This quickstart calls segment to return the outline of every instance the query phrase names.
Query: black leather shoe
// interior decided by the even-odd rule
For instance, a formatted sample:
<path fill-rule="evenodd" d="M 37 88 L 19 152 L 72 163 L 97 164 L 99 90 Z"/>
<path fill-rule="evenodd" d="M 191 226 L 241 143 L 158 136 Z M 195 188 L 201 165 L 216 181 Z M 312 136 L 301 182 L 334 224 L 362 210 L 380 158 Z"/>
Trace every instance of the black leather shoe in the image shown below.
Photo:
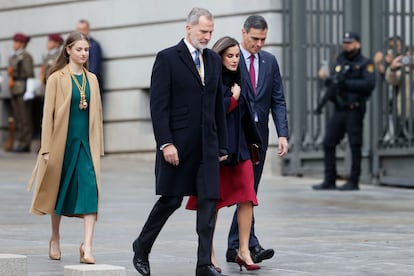
<path fill-rule="evenodd" d="M 337 190 L 346 191 L 359 190 L 359 188 L 358 184 L 356 184 L 352 182 L 346 182 L 345 184 L 337 188 L 339 189 Z"/>
<path fill-rule="evenodd" d="M 336 190 L 337 188 L 335 184 L 328 184 L 324 182 L 320 183 L 322 184 L 313 185 L 312 188 L 312 189 L 317 190 Z"/>
<path fill-rule="evenodd" d="M 226 261 L 231 263 L 235 263 L 237 261 L 235 261 L 238 254 L 238 250 L 236 249 L 227 249 L 226 254 Z"/>
<path fill-rule="evenodd" d="M 264 260 L 272 258 L 274 255 L 274 250 L 272 249 L 265 249 L 260 246 L 261 245 L 257 245 L 249 248 L 250 250 L 251 257 L 254 263 L 259 263 L 263 261 Z"/>
<path fill-rule="evenodd" d="M 221 276 L 222 274 L 216 270 L 214 266 L 212 265 L 204 265 L 202 266 L 198 266 L 196 269 L 196 276 Z"/>
<path fill-rule="evenodd" d="M 148 257 L 148 254 L 143 254 L 141 255 L 137 253 L 135 253 L 133 259 L 133 264 L 135 268 L 141 275 L 146 276 L 150 276 L 150 269 Z"/>

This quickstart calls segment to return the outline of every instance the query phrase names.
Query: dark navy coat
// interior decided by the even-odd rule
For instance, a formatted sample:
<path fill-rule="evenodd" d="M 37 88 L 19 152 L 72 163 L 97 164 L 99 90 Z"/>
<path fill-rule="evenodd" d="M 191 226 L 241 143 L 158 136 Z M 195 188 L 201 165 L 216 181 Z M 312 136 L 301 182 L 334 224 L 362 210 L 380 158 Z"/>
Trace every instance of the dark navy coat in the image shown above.
<path fill-rule="evenodd" d="M 186 44 L 181 40 L 177 45 L 166 49 L 158 53 L 154 64 L 151 79 L 150 109 L 157 149 L 155 169 L 156 181 L 156 195 L 173 196 L 196 195 L 201 193 L 208 198 L 219 198 L 219 158 L 220 150 L 226 150 L 227 137 L 222 88 L 221 69 L 221 58 L 215 53 L 207 48 L 203 52 L 203 58 L 205 73 L 205 86 L 202 82 Z M 165 161 L 160 146 L 172 142 L 177 148 L 180 161 L 179 166 L 173 166 Z M 203 191 L 196 191 L 196 174 L 202 162 L 203 184 Z"/>
<path fill-rule="evenodd" d="M 241 86 L 241 92 L 235 108 L 232 108 L 233 95 L 230 88 L 236 83 L 239 85 L 241 84 L 241 78 L 239 69 L 235 72 L 231 72 L 223 66 L 223 82 L 224 104 L 226 113 L 226 117 L 228 136 L 228 150 L 229 156 L 227 160 L 222 163 L 228 165 L 234 165 L 242 161 L 251 159 L 249 147 L 253 144 L 259 145 L 259 149 L 262 144 L 260 135 L 253 119 L 253 116 L 248 99 L 246 89 Z"/>

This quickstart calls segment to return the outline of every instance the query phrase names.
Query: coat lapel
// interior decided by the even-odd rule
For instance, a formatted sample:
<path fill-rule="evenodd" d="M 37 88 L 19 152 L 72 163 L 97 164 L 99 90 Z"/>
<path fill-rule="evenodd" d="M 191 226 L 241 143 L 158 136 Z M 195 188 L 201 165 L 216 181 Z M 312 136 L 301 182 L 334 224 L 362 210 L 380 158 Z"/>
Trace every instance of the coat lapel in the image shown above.
<path fill-rule="evenodd" d="M 210 54 L 208 49 L 204 49 L 202 57 L 203 58 L 204 68 L 204 85 L 207 85 L 207 81 L 211 78 L 208 76 L 210 76 L 215 73 L 213 72 L 212 71 L 212 66 L 210 66 Z M 200 82 L 202 85 L 202 81 L 200 75 L 199 78 Z"/>
<path fill-rule="evenodd" d="M 99 90 L 97 86 L 95 81 L 91 81 L 94 77 L 91 73 L 87 71 L 86 75 L 88 80 L 90 89 L 89 116 L 89 124 L 90 134 L 95 124 L 95 113 L 97 110 L 98 103 L 96 93 L 99 93 Z"/>
<path fill-rule="evenodd" d="M 201 78 L 197 70 L 193 59 L 185 43 L 184 44 L 184 40 L 181 40 L 177 46 L 177 51 L 180 58 L 183 62 L 189 69 L 198 80 L 200 84 L 201 86 L 202 84 Z M 206 60 L 204 59 L 204 55 L 203 53 L 203 58 L 204 66 L 206 69 Z"/>
<path fill-rule="evenodd" d="M 250 80 L 249 72 L 248 72 L 246 63 L 243 54 L 240 52 L 241 53 L 240 58 L 240 62 L 239 66 L 243 80 L 244 78 L 247 84 L 248 82 L 248 97 L 254 99 L 255 96 L 252 84 Z"/>
<path fill-rule="evenodd" d="M 256 96 L 259 96 L 261 93 L 265 79 L 266 72 L 267 70 L 266 61 L 259 52 L 258 54 L 259 60 L 259 70 L 258 81 L 256 89 Z"/>
<path fill-rule="evenodd" d="M 68 65 L 61 70 L 61 92 L 65 99 L 70 95 L 71 97 L 72 91 L 72 82 Z"/>

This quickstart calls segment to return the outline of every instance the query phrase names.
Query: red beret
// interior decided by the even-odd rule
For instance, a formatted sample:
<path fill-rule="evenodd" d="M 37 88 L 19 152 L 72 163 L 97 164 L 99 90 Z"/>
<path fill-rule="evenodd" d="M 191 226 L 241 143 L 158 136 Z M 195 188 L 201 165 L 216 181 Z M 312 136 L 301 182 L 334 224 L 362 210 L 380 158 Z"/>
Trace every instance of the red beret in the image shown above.
<path fill-rule="evenodd" d="M 28 43 L 30 41 L 30 37 L 25 35 L 26 34 L 20 33 L 16 33 L 13 38 L 14 41 L 18 41 L 24 43 Z"/>
<path fill-rule="evenodd" d="M 48 39 L 56 42 L 60 44 L 64 43 L 63 42 L 63 39 L 59 34 L 55 33 L 54 34 L 50 34 L 48 37 Z"/>

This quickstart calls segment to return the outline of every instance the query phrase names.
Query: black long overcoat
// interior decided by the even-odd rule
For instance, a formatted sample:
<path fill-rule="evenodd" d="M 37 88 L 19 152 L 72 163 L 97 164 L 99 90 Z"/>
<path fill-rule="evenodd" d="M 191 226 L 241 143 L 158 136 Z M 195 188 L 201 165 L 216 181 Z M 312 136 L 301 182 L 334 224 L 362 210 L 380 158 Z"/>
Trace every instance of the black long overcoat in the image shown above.
<path fill-rule="evenodd" d="M 227 140 L 225 115 L 223 103 L 221 72 L 221 59 L 217 54 L 207 48 L 203 52 L 203 59 L 205 71 L 205 85 L 201 80 L 191 55 L 185 43 L 182 39 L 177 45 L 160 51 L 157 55 L 153 68 L 151 79 L 150 104 L 151 116 L 157 148 L 155 169 L 156 183 L 156 194 L 167 196 L 203 195 L 208 198 L 219 198 L 219 152 L 227 148 L 226 144 Z M 164 160 L 160 147 L 168 143 L 173 143 L 177 148 L 180 161 L 179 166 L 172 166 Z M 202 190 L 196 191 L 196 176 L 201 163 L 202 183 Z"/>

